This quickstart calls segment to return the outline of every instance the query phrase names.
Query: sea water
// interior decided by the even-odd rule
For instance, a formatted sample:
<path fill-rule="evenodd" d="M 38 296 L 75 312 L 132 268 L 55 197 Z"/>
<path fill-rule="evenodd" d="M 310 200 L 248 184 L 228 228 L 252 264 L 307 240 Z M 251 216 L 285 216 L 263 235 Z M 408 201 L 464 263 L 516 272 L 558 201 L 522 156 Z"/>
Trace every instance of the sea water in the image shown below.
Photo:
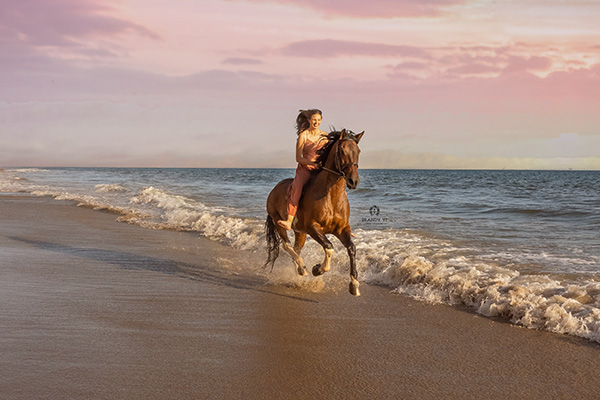
<path fill-rule="evenodd" d="M 389 287 L 391 292 L 408 295 L 424 301 L 466 306 L 483 315 L 504 318 L 523 326 L 579 336 L 600 342 L 600 171 L 365 170 L 361 170 L 359 188 L 348 192 L 351 209 L 350 221 L 355 234 L 359 279 L 365 282 Z M 273 186 L 282 179 L 293 177 L 293 169 L 40 168 L 7 169 L 0 170 L 0 193 L 23 193 L 75 201 L 80 205 L 117 212 L 119 221 L 154 229 L 171 229 L 191 231 L 236 248 L 257 252 L 265 252 L 264 226 L 266 197 Z M 332 237 L 336 251 L 330 275 L 348 277 L 348 262 L 345 249 Z M 305 258 L 321 261 L 322 249 L 310 239 L 302 253 Z M 276 267 L 292 270 L 290 258 L 283 252 Z"/>

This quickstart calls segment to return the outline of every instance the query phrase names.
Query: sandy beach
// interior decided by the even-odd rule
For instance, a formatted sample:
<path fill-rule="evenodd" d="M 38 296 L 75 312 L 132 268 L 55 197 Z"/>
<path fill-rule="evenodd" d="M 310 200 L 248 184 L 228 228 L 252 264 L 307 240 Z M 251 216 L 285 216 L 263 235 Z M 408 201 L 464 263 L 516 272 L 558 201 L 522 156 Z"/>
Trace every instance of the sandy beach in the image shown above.
<path fill-rule="evenodd" d="M 0 399 L 471 399 L 599 399 L 600 345 L 583 339 L 525 329 L 447 306 L 427 304 L 389 293 L 390 289 L 362 284 L 362 297 L 354 298 L 345 291 L 309 291 L 271 282 L 262 268 L 264 254 L 234 250 L 193 233 L 146 229 L 116 221 L 117 216 L 46 198 L 3 194 L 0 199 Z"/>

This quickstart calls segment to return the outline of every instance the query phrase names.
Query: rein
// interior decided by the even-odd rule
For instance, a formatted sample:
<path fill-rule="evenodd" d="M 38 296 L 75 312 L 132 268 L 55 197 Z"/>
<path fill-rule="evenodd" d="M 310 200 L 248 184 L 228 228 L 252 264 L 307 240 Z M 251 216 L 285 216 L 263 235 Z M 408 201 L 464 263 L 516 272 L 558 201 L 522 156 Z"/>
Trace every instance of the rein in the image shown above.
<path fill-rule="evenodd" d="M 353 139 L 341 139 L 343 140 L 339 140 L 337 145 L 335 162 L 337 171 L 322 166 L 322 170 L 333 173 L 341 177 L 346 178 L 346 175 L 343 170 L 349 166 L 353 166 L 354 165 L 358 167 L 358 163 L 349 163 L 343 166 L 340 165 L 340 148 L 339 143 L 343 141 L 348 141 Z"/>

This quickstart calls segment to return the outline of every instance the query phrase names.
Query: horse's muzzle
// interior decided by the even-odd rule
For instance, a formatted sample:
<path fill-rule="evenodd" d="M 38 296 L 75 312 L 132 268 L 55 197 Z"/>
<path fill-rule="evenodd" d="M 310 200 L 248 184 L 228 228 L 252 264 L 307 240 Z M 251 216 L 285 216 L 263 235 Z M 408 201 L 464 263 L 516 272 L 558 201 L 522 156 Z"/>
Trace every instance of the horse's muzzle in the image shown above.
<path fill-rule="evenodd" d="M 357 188 L 357 187 L 359 183 L 359 178 L 357 177 L 355 178 L 351 177 L 347 177 L 346 182 L 347 187 L 352 190 Z"/>

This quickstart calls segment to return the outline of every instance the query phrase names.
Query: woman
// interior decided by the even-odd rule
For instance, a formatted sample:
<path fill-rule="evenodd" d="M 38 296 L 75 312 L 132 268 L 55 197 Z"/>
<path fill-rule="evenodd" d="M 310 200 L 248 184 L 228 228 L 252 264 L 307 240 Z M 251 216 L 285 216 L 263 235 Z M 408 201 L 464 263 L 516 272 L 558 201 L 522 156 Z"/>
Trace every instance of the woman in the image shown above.
<path fill-rule="evenodd" d="M 317 109 L 312 109 L 308 110 L 301 110 L 296 120 L 296 125 L 298 138 L 296 144 L 296 160 L 298 163 L 296 174 L 291 186 L 287 208 L 287 220 L 281 220 L 277 223 L 286 230 L 290 230 L 297 211 L 298 205 L 302 192 L 304 186 L 314 172 L 318 170 L 320 166 L 315 161 L 317 158 L 317 153 L 327 142 L 327 133 L 319 129 L 322 119 L 322 112 Z"/>

